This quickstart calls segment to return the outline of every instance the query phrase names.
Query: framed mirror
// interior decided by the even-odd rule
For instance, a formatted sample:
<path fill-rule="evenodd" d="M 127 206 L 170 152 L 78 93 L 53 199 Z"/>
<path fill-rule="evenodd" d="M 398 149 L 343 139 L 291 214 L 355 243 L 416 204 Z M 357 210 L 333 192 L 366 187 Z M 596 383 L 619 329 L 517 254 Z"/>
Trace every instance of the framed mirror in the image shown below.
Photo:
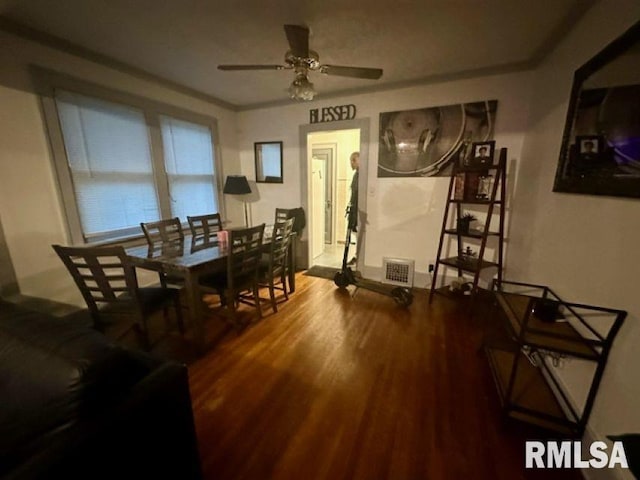
<path fill-rule="evenodd" d="M 256 183 L 283 183 L 283 142 L 279 141 L 254 143 Z"/>
<path fill-rule="evenodd" d="M 553 191 L 585 194 L 632 197 L 640 197 L 640 67 L 640 21 L 575 72 L 574 80 Z"/>

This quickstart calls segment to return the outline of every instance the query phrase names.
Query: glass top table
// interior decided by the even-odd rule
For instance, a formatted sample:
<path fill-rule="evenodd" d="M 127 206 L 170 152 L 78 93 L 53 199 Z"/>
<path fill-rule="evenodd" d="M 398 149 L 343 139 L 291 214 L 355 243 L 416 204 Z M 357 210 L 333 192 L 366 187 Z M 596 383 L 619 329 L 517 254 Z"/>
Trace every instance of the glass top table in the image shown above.
<path fill-rule="evenodd" d="M 199 353 L 203 353 L 206 347 L 204 323 L 204 311 L 202 305 L 202 295 L 199 283 L 201 277 L 218 272 L 225 271 L 228 248 L 224 244 L 220 245 L 216 237 L 194 237 L 187 235 L 183 241 L 177 241 L 151 246 L 145 245 L 126 248 L 128 259 L 135 267 L 164 273 L 183 279 L 190 323 L 193 329 L 193 336 Z M 289 292 L 293 293 L 295 289 L 295 254 L 294 241 L 290 242 L 288 273 Z M 266 239 L 264 244 L 266 250 L 270 244 L 270 239 Z"/>

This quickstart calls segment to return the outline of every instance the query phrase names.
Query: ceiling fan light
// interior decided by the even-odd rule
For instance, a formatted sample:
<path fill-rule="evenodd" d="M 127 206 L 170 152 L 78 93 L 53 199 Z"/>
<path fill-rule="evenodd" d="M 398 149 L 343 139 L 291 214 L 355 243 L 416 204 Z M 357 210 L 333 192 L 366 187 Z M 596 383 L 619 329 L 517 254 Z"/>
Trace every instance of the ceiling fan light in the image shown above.
<path fill-rule="evenodd" d="M 299 74 L 289 87 L 289 92 L 290 98 L 297 100 L 312 101 L 317 92 L 314 89 L 313 83 L 309 81 L 306 75 L 301 75 Z"/>

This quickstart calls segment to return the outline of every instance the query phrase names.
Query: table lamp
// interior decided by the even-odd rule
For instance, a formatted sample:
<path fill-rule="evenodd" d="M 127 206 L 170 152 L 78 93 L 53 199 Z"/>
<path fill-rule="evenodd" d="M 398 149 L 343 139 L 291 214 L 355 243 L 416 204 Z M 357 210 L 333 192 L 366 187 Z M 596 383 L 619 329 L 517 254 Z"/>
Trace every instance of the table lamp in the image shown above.
<path fill-rule="evenodd" d="M 252 192 L 246 176 L 242 175 L 229 175 L 226 179 L 225 184 L 223 188 L 223 193 L 231 195 L 244 195 L 249 194 Z M 247 204 L 247 202 L 243 200 L 245 220 L 245 224 L 248 228 L 249 226 Z"/>

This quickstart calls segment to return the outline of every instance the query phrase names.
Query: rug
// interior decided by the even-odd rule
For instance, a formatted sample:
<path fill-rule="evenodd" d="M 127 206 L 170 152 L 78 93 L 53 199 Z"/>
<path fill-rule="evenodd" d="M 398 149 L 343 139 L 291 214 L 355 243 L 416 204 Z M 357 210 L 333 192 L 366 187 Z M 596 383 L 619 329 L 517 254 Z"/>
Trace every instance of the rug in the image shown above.
<path fill-rule="evenodd" d="M 317 266 L 312 266 L 312 267 L 303 273 L 304 275 L 322 278 L 326 279 L 333 280 L 335 273 L 341 269 L 335 267 Z"/>

